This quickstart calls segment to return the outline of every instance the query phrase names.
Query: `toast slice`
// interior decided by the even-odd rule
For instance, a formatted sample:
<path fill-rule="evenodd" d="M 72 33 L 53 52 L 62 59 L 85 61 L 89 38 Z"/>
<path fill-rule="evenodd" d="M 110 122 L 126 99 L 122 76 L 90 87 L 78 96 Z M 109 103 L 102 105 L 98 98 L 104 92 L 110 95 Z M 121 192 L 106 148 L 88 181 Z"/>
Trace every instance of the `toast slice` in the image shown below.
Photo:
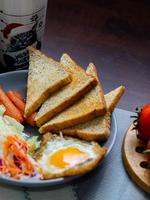
<path fill-rule="evenodd" d="M 125 91 L 125 87 L 124 86 L 120 86 L 115 89 L 106 94 L 105 97 L 106 104 L 109 111 L 110 112 L 112 113 L 114 109 L 123 95 Z"/>
<path fill-rule="evenodd" d="M 84 140 L 91 141 L 104 141 L 109 137 L 110 133 L 110 112 L 108 112 L 103 116 L 94 118 L 94 119 L 85 123 L 74 126 L 73 127 L 62 130 L 62 132 L 65 136 L 66 135 L 79 138 Z"/>
<path fill-rule="evenodd" d="M 119 87 L 105 95 L 105 97 L 107 108 L 107 112 L 104 116 L 98 117 L 88 122 L 74 126 L 74 127 L 62 130 L 63 134 L 65 135 L 77 137 L 85 140 L 92 141 L 92 140 L 97 141 L 104 141 L 109 137 L 110 133 L 110 116 L 120 99 L 124 93 L 125 89 L 124 86 L 121 86 Z"/>
<path fill-rule="evenodd" d="M 67 54 L 63 54 L 60 61 L 64 69 L 69 72 L 70 75 L 72 79 L 72 82 L 64 87 L 59 91 L 54 93 L 44 102 L 39 111 L 35 119 L 36 123 L 39 127 L 45 123 L 49 120 L 55 115 L 71 105 L 76 101 L 80 99 L 90 90 L 94 87 L 97 83 L 96 79 L 92 77 L 87 75 L 84 69 L 83 69 L 74 62 Z"/>
<path fill-rule="evenodd" d="M 97 76 L 96 69 L 94 65 L 95 64 L 90 63 L 88 67 L 87 74 L 91 75 L 97 79 L 98 83 L 96 87 L 94 88 L 88 93 L 79 101 L 53 118 L 48 122 L 39 128 L 40 133 L 44 133 L 50 131 L 58 131 L 68 127 L 91 120 L 95 117 L 100 115 L 104 115 L 106 111 L 106 104 L 105 102 L 102 88 Z"/>
<path fill-rule="evenodd" d="M 37 50 L 32 47 L 29 47 L 29 68 L 27 84 L 27 95 L 25 108 L 25 112 L 24 114 L 26 117 L 31 115 L 34 111 L 36 111 L 39 106 L 47 99 L 50 94 L 51 93 L 59 89 L 70 82 L 71 80 L 69 73 L 67 72 L 62 68 L 60 63 L 53 60 L 53 59 L 49 58 Z"/>

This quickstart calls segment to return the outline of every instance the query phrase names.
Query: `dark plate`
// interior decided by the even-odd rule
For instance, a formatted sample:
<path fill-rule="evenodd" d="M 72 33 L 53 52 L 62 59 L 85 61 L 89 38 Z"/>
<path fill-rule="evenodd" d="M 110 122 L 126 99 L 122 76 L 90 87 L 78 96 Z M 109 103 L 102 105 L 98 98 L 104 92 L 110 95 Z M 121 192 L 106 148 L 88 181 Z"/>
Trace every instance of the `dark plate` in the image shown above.
<path fill-rule="evenodd" d="M 0 74 L 0 84 L 6 91 L 9 90 L 17 90 L 21 91 L 23 95 L 25 95 L 27 76 L 27 71 L 25 70 L 21 71 L 19 71 L 9 72 L 4 74 Z M 0 177 L 0 181 L 9 184 L 17 186 L 32 187 L 42 187 L 56 185 L 65 183 L 77 178 L 81 176 L 73 176 L 71 177 L 61 178 L 46 180 L 35 180 L 31 179 L 25 180 L 15 180 L 11 178 L 4 177 Z M 116 121 L 115 112 L 113 112 L 111 120 L 111 134 L 109 138 L 106 143 L 101 144 L 106 147 L 107 147 L 108 151 L 106 156 L 109 154 L 114 144 L 116 138 L 117 130 L 117 125 Z M 35 128 L 31 128 L 33 127 L 26 126 L 25 128 L 25 132 L 30 135 L 36 135 L 38 134 L 38 130 Z"/>

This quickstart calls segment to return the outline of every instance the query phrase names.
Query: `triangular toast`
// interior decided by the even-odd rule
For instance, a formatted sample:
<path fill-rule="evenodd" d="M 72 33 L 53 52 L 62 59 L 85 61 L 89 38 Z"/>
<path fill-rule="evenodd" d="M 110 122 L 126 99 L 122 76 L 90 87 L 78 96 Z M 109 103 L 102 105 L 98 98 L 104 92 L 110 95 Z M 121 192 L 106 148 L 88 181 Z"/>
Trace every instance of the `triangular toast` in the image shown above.
<path fill-rule="evenodd" d="M 94 87 L 97 83 L 96 79 L 92 77 L 87 75 L 84 69 L 83 69 L 72 60 L 69 55 L 65 54 L 63 54 L 60 62 L 65 70 L 70 74 L 72 81 L 69 85 L 67 85 L 60 90 L 54 93 L 44 102 L 39 111 L 35 119 L 36 123 L 39 127 L 43 124 L 45 123 L 58 113 L 60 112 L 71 105 L 75 102 L 80 99 L 90 90 Z"/>
<path fill-rule="evenodd" d="M 97 116 L 102 115 L 104 115 L 106 111 L 106 106 L 105 102 L 102 88 L 100 83 L 98 80 L 96 69 L 94 65 L 95 64 L 90 63 L 88 68 L 87 73 L 88 74 L 96 78 L 98 82 L 97 86 L 94 88 L 89 92 L 80 100 L 70 107 L 59 114 L 53 118 L 48 122 L 39 128 L 40 133 L 44 133 L 50 131 L 55 131 L 62 130 L 62 129 L 70 127 L 77 124 L 85 122 L 91 120 Z"/>
<path fill-rule="evenodd" d="M 120 86 L 115 89 L 106 94 L 105 97 L 106 104 L 109 111 L 110 112 L 112 113 L 114 109 L 118 103 L 124 93 L 125 89 L 125 88 L 124 86 Z"/>
<path fill-rule="evenodd" d="M 53 60 L 53 59 L 49 58 L 37 50 L 32 47 L 29 47 L 29 68 L 27 84 L 27 95 L 25 108 L 25 112 L 24 114 L 26 117 L 30 115 L 35 111 L 36 111 L 39 106 L 47 99 L 50 94 L 51 93 L 59 89 L 70 82 L 72 80 L 71 79 L 68 72 L 67 72 L 62 68 L 60 63 Z"/>
<path fill-rule="evenodd" d="M 92 140 L 99 141 L 103 141 L 107 139 L 109 137 L 110 133 L 110 116 L 120 99 L 124 92 L 125 88 L 122 86 L 119 87 L 105 95 L 105 98 L 108 111 L 107 112 L 104 116 L 98 117 L 92 120 L 82 124 L 77 125 L 67 129 L 62 130 L 63 134 L 66 135 L 77 137 L 82 139 L 91 141 Z"/>

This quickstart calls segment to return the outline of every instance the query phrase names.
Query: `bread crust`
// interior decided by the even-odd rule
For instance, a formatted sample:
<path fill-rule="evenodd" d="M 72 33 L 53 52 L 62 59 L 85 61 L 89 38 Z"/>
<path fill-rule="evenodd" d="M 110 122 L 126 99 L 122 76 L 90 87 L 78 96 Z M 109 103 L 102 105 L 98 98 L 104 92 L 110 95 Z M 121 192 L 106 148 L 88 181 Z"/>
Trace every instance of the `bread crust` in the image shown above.
<path fill-rule="evenodd" d="M 71 128 L 66 129 L 62 130 L 62 133 L 65 135 L 75 137 L 88 141 L 106 141 L 108 138 L 110 134 L 110 114 L 108 111 L 104 116 L 95 118 L 91 121 L 87 122 L 83 124 L 80 124 Z M 94 128 L 96 125 L 97 127 L 97 129 L 95 131 Z M 93 126 L 93 130 L 91 130 L 92 128 Z M 94 122 L 94 126 L 93 124 Z M 103 126 L 103 130 L 102 128 Z"/>
<path fill-rule="evenodd" d="M 37 116 L 35 120 L 36 121 L 36 125 L 39 127 L 41 126 L 49 120 L 54 116 L 56 115 L 67 108 L 68 107 L 70 106 L 81 98 L 89 91 L 93 88 L 94 84 L 95 86 L 97 82 L 94 79 L 93 82 L 88 82 L 84 87 L 71 97 L 65 99 L 65 101 L 61 102 L 61 103 L 51 110 L 48 111 L 43 115 L 39 117 Z"/>
<path fill-rule="evenodd" d="M 95 64 L 90 63 L 87 71 L 88 75 L 91 76 L 95 77 L 98 83 L 99 84 L 88 93 L 79 101 L 77 102 L 72 106 L 65 110 L 64 111 L 42 126 L 40 127 L 39 131 L 40 133 L 44 133 L 50 131 L 57 131 L 76 125 L 80 123 L 83 123 L 93 119 L 94 118 L 105 114 L 106 112 L 106 103 L 104 97 L 103 91 L 97 76 L 96 69 L 97 68 L 93 65 Z"/>
<path fill-rule="evenodd" d="M 65 54 L 63 54 L 63 56 L 61 58 L 61 62 L 62 66 L 70 75 L 72 79 L 72 81 L 70 84 L 63 88 L 59 91 L 55 93 L 51 96 L 49 98 L 41 107 L 35 119 L 37 126 L 39 127 L 41 126 L 57 114 L 67 108 L 80 99 L 94 87 L 97 85 L 97 81 L 96 78 L 88 74 L 78 65 L 71 59 L 69 55 Z M 65 95 L 65 92 L 69 89 L 75 92 L 70 94 L 67 93 L 67 97 L 61 95 Z M 59 100 L 56 104 L 54 101 L 53 106 L 51 106 L 51 102 L 53 102 L 56 98 L 56 101 L 59 97 Z"/>
<path fill-rule="evenodd" d="M 65 128 L 71 127 L 80 123 L 83 123 L 93 119 L 93 118 L 104 114 L 107 111 L 104 109 L 102 110 L 92 110 L 89 114 L 89 111 L 87 114 L 83 115 L 83 113 L 80 117 L 78 116 L 77 118 L 73 118 L 70 120 L 65 120 L 65 119 L 62 121 L 54 123 L 49 123 L 49 122 L 45 124 L 39 128 L 39 132 L 42 134 L 50 131 L 52 132 L 59 131 Z"/>
<path fill-rule="evenodd" d="M 113 90 L 105 95 L 105 99 L 107 103 L 108 110 L 112 113 L 119 101 L 123 95 L 125 91 L 125 87 L 121 85 L 122 86 L 120 86 L 117 88 Z M 109 95 L 112 99 L 113 97 L 113 100 L 109 102 Z M 108 101 L 107 99 L 108 97 Z"/>
<path fill-rule="evenodd" d="M 107 140 L 110 134 L 110 115 L 113 111 L 123 94 L 124 94 L 125 88 L 124 86 L 121 86 L 119 87 L 105 95 L 105 98 L 108 111 L 107 112 L 104 116 L 96 118 L 91 121 L 87 122 L 83 124 L 79 124 L 70 128 L 68 128 L 61 131 L 66 135 L 70 136 L 75 137 L 89 141 L 103 141 Z M 103 126 L 103 131 L 102 129 Z"/>
<path fill-rule="evenodd" d="M 61 88 L 70 82 L 70 78 L 68 77 L 65 78 L 65 79 L 58 82 L 51 87 L 44 91 L 39 97 L 32 105 L 33 106 L 27 107 L 26 105 L 25 112 L 24 116 L 27 117 L 28 117 L 41 106 L 41 105 L 49 96 L 49 95 L 55 91 L 59 90 Z M 28 91 L 28 88 L 27 89 Z"/>
<path fill-rule="evenodd" d="M 71 78 L 69 74 L 64 69 L 60 67 L 60 64 L 52 59 L 45 56 L 44 54 L 37 50 L 32 47 L 28 47 L 29 51 L 30 58 L 29 61 L 29 68 L 27 84 L 27 96 L 26 100 L 25 111 L 24 116 L 26 117 L 30 116 L 33 112 L 37 110 L 40 105 L 47 99 L 50 94 L 57 90 L 58 90 L 67 84 L 71 82 Z M 51 70 L 53 70 L 57 71 L 56 72 L 56 74 L 58 69 L 59 71 L 59 75 L 60 73 L 63 75 L 58 78 L 59 79 L 52 81 L 54 82 L 49 83 L 49 87 L 48 85 L 43 92 L 39 91 L 39 94 L 37 98 L 36 97 L 34 101 L 31 101 L 32 97 L 36 94 L 33 94 L 37 91 L 33 89 L 32 90 L 33 86 L 36 90 L 36 82 L 34 78 L 33 80 L 33 76 L 37 76 L 38 73 L 38 69 L 34 69 L 35 68 L 33 62 L 31 67 L 31 60 L 35 57 L 33 56 L 37 56 L 38 59 L 41 59 L 45 61 L 43 62 L 50 63 L 52 66 L 54 62 L 54 65 L 58 67 L 57 68 L 56 70 L 55 69 L 55 67 L 49 69 L 43 66 L 43 72 L 46 68 L 46 72 L 45 77 L 41 77 L 41 80 L 42 78 L 44 83 L 45 79 L 43 79 L 49 76 L 47 73 L 48 71 L 50 74 Z M 39 62 L 39 69 L 42 70 L 40 64 Z M 40 72 L 39 70 L 39 74 L 38 76 L 40 76 Z M 38 85 L 37 85 L 38 88 L 40 86 Z M 33 69 L 34 70 L 34 74 L 33 71 Z"/>

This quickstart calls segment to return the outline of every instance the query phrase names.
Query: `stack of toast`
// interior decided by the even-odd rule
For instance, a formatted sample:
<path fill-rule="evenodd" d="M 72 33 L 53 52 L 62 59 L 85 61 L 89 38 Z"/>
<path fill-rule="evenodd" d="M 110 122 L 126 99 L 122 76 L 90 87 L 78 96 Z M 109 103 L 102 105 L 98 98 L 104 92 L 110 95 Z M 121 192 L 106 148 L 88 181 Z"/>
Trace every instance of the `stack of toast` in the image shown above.
<path fill-rule="evenodd" d="M 62 132 L 64 135 L 76 137 L 90 141 L 104 141 L 109 137 L 110 133 L 111 114 L 125 91 L 125 87 L 121 86 L 105 95 L 104 94 L 103 89 L 97 74 L 96 68 L 93 63 L 89 64 L 86 71 L 81 67 L 67 54 L 63 54 L 59 62 L 56 61 L 48 57 L 32 47 L 29 47 L 29 68 L 27 86 L 27 94 L 25 110 L 25 116 L 29 116 L 36 111 L 37 113 L 35 120 L 41 134 L 48 132 L 54 133 L 58 133 Z"/>

